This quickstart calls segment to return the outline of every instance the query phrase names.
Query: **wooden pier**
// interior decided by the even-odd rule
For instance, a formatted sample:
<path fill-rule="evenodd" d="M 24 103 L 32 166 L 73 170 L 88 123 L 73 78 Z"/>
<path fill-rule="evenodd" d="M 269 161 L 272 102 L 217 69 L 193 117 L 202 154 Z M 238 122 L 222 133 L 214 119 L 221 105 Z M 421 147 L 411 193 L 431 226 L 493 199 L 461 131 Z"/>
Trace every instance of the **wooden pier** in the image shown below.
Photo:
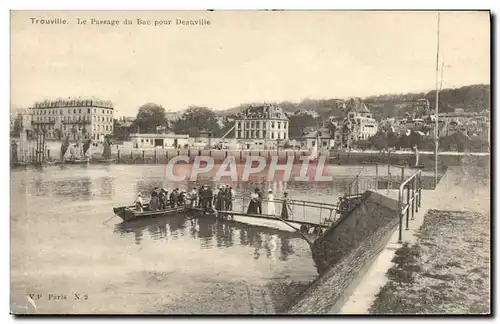
<path fill-rule="evenodd" d="M 284 223 L 301 234 L 310 244 L 316 237 L 320 236 L 338 220 L 342 214 L 351 209 L 348 203 L 349 199 L 358 197 L 361 195 L 346 195 L 339 200 L 339 204 L 325 203 L 321 202 L 298 200 L 286 200 L 281 199 L 269 200 L 262 200 L 263 209 L 262 214 L 255 214 L 246 212 L 250 198 L 244 197 L 233 197 L 233 210 L 216 210 L 212 208 L 208 210 L 199 207 L 193 207 L 187 206 L 187 210 L 201 217 L 209 215 L 228 220 L 235 220 L 235 217 L 247 217 L 253 219 L 270 220 Z M 281 217 L 281 211 L 285 203 L 289 211 L 287 220 Z M 275 204 L 275 214 L 269 214 L 265 207 L 270 203 Z M 313 233 L 313 237 L 309 236 Z"/>

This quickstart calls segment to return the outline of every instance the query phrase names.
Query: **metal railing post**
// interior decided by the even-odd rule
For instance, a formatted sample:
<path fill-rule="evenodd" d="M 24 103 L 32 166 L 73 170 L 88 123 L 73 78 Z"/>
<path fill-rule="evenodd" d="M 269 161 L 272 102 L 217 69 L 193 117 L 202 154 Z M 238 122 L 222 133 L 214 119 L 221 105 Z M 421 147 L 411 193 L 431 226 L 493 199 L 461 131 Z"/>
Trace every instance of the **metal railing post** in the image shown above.
<path fill-rule="evenodd" d="M 419 185 L 419 207 L 421 207 L 422 196 L 422 192 L 421 177 L 421 172 L 420 169 L 418 173 Z"/>
<path fill-rule="evenodd" d="M 377 190 L 379 189 L 378 186 L 379 182 L 378 181 L 378 164 L 376 164 L 375 167 L 376 167 L 375 170 L 376 176 L 375 174 L 376 185 L 375 189 Z"/>
<path fill-rule="evenodd" d="M 415 176 L 412 182 L 412 189 L 411 210 L 412 208 L 411 215 L 411 220 L 414 220 L 415 211 L 416 197 L 415 192 L 417 176 L 416 178 Z"/>
<path fill-rule="evenodd" d="M 406 230 L 409 230 L 409 226 L 410 210 L 410 187 L 409 182 L 406 186 L 407 193 L 406 210 Z"/>
<path fill-rule="evenodd" d="M 392 180 L 391 171 L 390 164 L 388 164 L 388 187 L 387 185 L 388 190 L 391 190 L 392 188 Z"/>
<path fill-rule="evenodd" d="M 404 173 L 405 169 L 403 166 L 401 169 L 402 173 L 401 171 L 401 182 L 404 182 Z"/>
<path fill-rule="evenodd" d="M 402 209 L 402 189 L 401 186 L 399 190 L 398 201 L 398 208 L 399 226 L 398 243 L 402 244 L 402 216 L 403 218 Z"/>

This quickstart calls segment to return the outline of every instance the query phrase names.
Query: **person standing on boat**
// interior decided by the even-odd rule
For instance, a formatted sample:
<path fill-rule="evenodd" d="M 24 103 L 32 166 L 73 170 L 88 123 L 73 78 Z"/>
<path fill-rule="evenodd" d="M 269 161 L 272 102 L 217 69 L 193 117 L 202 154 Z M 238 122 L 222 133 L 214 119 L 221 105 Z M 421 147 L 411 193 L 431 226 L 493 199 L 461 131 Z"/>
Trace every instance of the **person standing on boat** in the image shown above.
<path fill-rule="evenodd" d="M 186 192 L 183 190 L 181 190 L 178 195 L 177 200 L 177 206 L 184 206 L 186 199 L 185 200 L 186 196 Z"/>
<path fill-rule="evenodd" d="M 267 206 L 267 214 L 271 215 L 275 215 L 276 213 L 274 198 L 273 192 L 272 189 L 270 189 L 268 190 L 268 194 L 267 201 L 268 199 Z"/>
<path fill-rule="evenodd" d="M 143 205 L 142 194 L 139 192 L 137 195 L 135 202 L 136 210 L 140 212 L 144 211 L 143 210 Z"/>
<path fill-rule="evenodd" d="M 177 206 L 178 198 L 178 188 L 175 188 L 170 195 L 170 202 L 171 206 L 175 208 Z"/>
<path fill-rule="evenodd" d="M 191 190 L 190 195 L 191 208 L 193 208 L 199 205 L 198 200 L 198 193 L 199 193 L 197 188 L 196 186 Z"/>
<path fill-rule="evenodd" d="M 257 214 L 258 212 L 258 207 L 259 194 L 258 196 L 259 189 L 257 188 L 255 188 L 253 193 L 251 194 L 250 199 L 251 199 L 249 205 L 248 204 L 247 214 Z"/>
<path fill-rule="evenodd" d="M 158 195 L 156 191 L 153 191 L 151 197 L 151 198 L 149 202 L 149 210 L 152 211 L 158 211 L 159 209 L 159 205 L 160 199 L 159 201 Z"/>
<path fill-rule="evenodd" d="M 162 188 L 161 191 L 162 195 L 161 196 L 160 202 L 161 200 L 161 209 L 167 209 L 168 207 L 168 190 L 164 188 Z"/>
<path fill-rule="evenodd" d="M 158 187 L 155 187 L 151 194 L 151 197 L 157 197 L 158 195 Z"/>
<path fill-rule="evenodd" d="M 159 190 L 157 194 L 158 200 L 158 209 L 160 210 L 164 209 L 163 204 L 163 197 L 164 195 L 163 190 Z"/>
<path fill-rule="evenodd" d="M 202 208 L 204 208 L 206 210 L 211 208 L 212 206 L 213 192 L 211 188 L 206 185 L 204 185 L 204 189 L 202 199 L 203 199 L 203 203 Z"/>
<path fill-rule="evenodd" d="M 206 187 L 204 186 L 200 186 L 199 190 L 198 191 L 198 202 L 197 207 L 202 207 L 203 203 L 202 205 L 203 199 L 203 193 L 205 189 L 206 191 Z"/>

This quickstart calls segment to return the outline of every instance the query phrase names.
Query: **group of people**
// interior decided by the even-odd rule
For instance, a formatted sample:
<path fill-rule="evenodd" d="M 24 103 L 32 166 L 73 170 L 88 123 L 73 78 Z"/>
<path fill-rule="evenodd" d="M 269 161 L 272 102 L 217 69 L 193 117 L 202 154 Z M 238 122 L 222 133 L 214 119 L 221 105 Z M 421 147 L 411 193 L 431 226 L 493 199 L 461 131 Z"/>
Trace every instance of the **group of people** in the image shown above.
<path fill-rule="evenodd" d="M 221 185 L 217 186 L 215 190 L 205 184 L 198 189 L 197 186 L 193 188 L 190 194 L 191 206 L 205 209 L 209 209 L 213 207 L 216 210 L 232 210 L 233 204 L 234 191 L 232 187 L 228 185 Z"/>
<path fill-rule="evenodd" d="M 198 188 L 197 185 L 188 193 L 178 188 L 173 189 L 170 195 L 167 189 L 155 187 L 151 193 L 151 197 L 148 206 L 148 211 L 157 211 L 180 206 L 184 206 L 187 201 L 192 208 L 201 208 L 206 210 L 213 209 L 217 211 L 229 211 L 233 210 L 233 200 L 235 196 L 233 188 L 229 185 L 217 185 L 215 190 L 206 184 Z M 262 192 L 259 188 L 255 188 L 250 197 L 250 202 L 247 210 L 247 214 L 262 214 L 262 204 L 264 200 Z M 281 214 L 281 218 L 288 219 L 291 211 L 290 200 L 287 192 L 284 192 Z M 269 189 L 267 197 L 267 215 L 276 215 L 275 199 L 272 189 Z M 135 203 L 136 210 L 140 211 L 144 211 L 144 206 L 141 193 L 138 193 Z"/>
<path fill-rule="evenodd" d="M 173 189 L 169 196 L 168 190 L 164 188 L 160 189 L 156 186 L 151 193 L 151 197 L 148 206 L 148 211 L 156 211 L 163 210 L 168 208 L 172 208 L 183 205 L 186 199 L 186 193 L 178 188 Z M 144 206 L 142 198 L 142 194 L 139 192 L 136 199 L 135 204 L 137 211 L 144 211 Z"/>
<path fill-rule="evenodd" d="M 247 214 L 262 214 L 262 203 L 264 199 L 262 193 L 262 192 L 259 188 L 255 188 L 250 198 L 251 199 L 247 210 Z M 291 208 L 289 202 L 291 202 L 287 192 L 285 190 L 284 194 L 281 212 L 281 218 L 285 219 L 289 219 Z M 275 200 L 274 195 L 272 189 L 269 189 L 267 197 L 267 215 L 276 215 Z"/>

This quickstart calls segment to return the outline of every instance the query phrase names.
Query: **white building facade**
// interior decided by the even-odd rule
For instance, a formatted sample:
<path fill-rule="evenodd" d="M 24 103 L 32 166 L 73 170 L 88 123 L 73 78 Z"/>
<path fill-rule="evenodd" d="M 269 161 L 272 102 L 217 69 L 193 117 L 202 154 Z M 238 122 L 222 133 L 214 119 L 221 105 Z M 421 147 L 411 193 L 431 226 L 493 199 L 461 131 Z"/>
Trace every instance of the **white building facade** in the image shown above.
<path fill-rule="evenodd" d="M 189 147 L 189 135 L 181 134 L 141 134 L 131 134 L 130 137 L 134 148 L 153 148 L 157 147 L 164 148 L 173 148 L 180 149 L 184 148 Z"/>
<path fill-rule="evenodd" d="M 46 139 L 64 139 L 67 135 L 71 139 L 91 139 L 95 141 L 103 141 L 106 135 L 113 135 L 114 105 L 109 101 L 94 99 L 69 98 L 49 101 L 36 102 L 32 108 L 33 130 L 43 129 L 46 133 Z"/>
<path fill-rule="evenodd" d="M 248 143 L 249 146 L 254 143 L 260 146 L 267 144 L 276 145 L 280 141 L 284 141 L 289 139 L 288 135 L 289 127 L 289 119 L 280 107 L 269 104 L 262 104 L 264 105 L 251 106 L 246 109 L 235 117 L 235 136 L 238 141 Z"/>

